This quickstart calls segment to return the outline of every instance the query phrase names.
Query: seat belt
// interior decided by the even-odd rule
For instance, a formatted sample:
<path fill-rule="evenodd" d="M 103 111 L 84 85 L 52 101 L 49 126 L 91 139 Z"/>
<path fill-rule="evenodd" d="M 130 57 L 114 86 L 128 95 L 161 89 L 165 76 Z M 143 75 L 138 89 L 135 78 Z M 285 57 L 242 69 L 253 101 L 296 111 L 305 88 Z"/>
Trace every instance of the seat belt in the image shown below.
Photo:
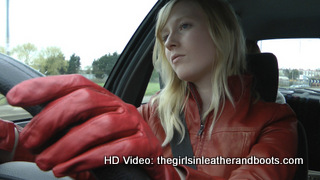
<path fill-rule="evenodd" d="M 190 138 L 186 122 L 183 111 L 179 116 L 182 121 L 185 129 L 185 134 L 184 138 L 180 144 L 179 143 L 180 139 L 181 141 L 181 137 L 179 133 L 175 128 L 174 130 L 174 134 L 173 138 L 170 143 L 172 152 L 174 158 L 183 158 L 187 157 L 189 160 L 189 158 L 193 158 L 194 156 L 193 150 L 191 145 Z M 194 169 L 198 169 L 196 167 L 196 164 L 190 164 L 186 163 L 182 165 L 184 165 L 188 166 Z"/>

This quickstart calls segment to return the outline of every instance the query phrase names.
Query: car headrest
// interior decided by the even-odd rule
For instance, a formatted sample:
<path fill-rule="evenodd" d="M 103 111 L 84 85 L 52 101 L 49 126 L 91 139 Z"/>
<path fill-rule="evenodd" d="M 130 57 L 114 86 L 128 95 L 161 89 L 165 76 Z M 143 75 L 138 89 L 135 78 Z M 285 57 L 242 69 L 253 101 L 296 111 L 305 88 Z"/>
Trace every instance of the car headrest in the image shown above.
<path fill-rule="evenodd" d="M 255 90 L 259 93 L 260 97 L 265 101 L 270 102 L 275 102 L 277 96 L 278 86 L 278 75 L 279 77 L 278 64 L 277 59 L 275 55 L 271 53 L 256 53 L 254 54 L 247 54 L 247 67 L 248 73 L 253 75 L 254 77 L 254 86 Z"/>

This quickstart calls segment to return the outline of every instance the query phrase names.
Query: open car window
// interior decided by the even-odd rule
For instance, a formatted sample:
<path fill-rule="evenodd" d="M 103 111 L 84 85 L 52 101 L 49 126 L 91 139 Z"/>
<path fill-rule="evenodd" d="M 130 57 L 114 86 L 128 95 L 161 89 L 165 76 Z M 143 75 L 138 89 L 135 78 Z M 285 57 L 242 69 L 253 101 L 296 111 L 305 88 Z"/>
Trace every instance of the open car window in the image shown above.
<path fill-rule="evenodd" d="M 320 99 L 320 66 L 319 62 L 320 56 L 318 49 L 320 46 L 320 39 L 279 39 L 275 40 L 267 40 L 259 41 L 258 44 L 262 52 L 270 52 L 274 54 L 278 60 L 279 72 L 279 91 L 286 95 L 290 95 L 302 97 Z"/>

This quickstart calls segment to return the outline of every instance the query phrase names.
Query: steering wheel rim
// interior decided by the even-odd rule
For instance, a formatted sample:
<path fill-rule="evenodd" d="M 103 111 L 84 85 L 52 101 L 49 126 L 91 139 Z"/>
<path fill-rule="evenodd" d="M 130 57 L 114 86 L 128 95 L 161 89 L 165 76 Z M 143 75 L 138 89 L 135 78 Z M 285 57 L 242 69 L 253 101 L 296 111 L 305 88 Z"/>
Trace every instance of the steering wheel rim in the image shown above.
<path fill-rule="evenodd" d="M 6 96 L 10 89 L 23 81 L 34 78 L 41 77 L 46 76 L 27 65 L 26 65 L 21 62 L 10 57 L 6 55 L 0 53 L 0 93 Z M 92 172 L 97 179 L 104 179 L 107 177 L 113 180 L 115 176 L 118 179 L 143 179 L 147 180 L 150 179 L 146 173 L 138 166 L 132 165 L 126 165 L 120 164 L 115 166 L 107 166 L 99 168 L 92 170 Z M 23 108 L 27 111 L 33 116 L 37 115 L 41 111 L 45 105 L 44 104 Z M 20 167 L 21 167 L 21 161 L 19 163 Z M 15 163 L 14 161 L 9 163 Z"/>
<path fill-rule="evenodd" d="M 1 93 L 6 96 L 6 95 L 11 88 L 17 84 L 23 81 L 34 78 L 38 77 L 42 77 L 46 76 L 27 65 L 26 65 L 21 62 L 10 57 L 0 53 L 0 93 Z M 32 116 L 34 116 L 39 113 L 44 106 L 42 105 L 35 105 L 37 106 L 29 107 L 25 108 L 25 110 L 29 112 Z"/>

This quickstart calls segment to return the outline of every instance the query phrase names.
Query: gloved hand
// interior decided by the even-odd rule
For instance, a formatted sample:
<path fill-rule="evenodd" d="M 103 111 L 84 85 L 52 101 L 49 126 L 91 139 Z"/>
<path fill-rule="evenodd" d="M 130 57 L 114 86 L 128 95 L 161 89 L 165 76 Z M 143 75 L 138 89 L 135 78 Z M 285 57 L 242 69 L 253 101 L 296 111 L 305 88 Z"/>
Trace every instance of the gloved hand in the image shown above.
<path fill-rule="evenodd" d="M 13 150 L 15 142 L 15 126 L 13 122 L 8 121 L 0 119 L 0 150 L 4 150 L 10 152 Z"/>
<path fill-rule="evenodd" d="M 27 149 L 22 146 L 18 143 L 19 133 L 22 129 L 20 126 L 16 126 L 13 122 L 5 120 L 0 119 L 0 163 L 3 163 L 11 161 L 28 161 L 32 162 L 34 159 L 34 155 L 27 151 Z"/>
<path fill-rule="evenodd" d="M 173 167 L 168 165 L 156 165 L 156 158 L 162 154 L 162 149 L 160 143 L 134 106 L 125 103 L 119 98 L 98 85 L 79 75 L 63 75 L 37 78 L 22 82 L 9 91 L 7 95 L 8 102 L 12 105 L 25 107 L 44 103 L 48 103 L 44 109 L 37 115 L 32 120 L 23 130 L 20 136 L 20 141 L 27 148 L 34 152 L 41 151 L 36 160 L 37 165 L 43 170 L 52 170 L 57 177 L 61 177 L 67 175 L 104 166 L 104 157 L 118 156 L 123 163 L 122 156 L 126 157 L 130 156 L 144 158 L 153 158 L 153 165 L 144 165 L 143 167 L 153 179 L 178 179 L 179 177 L 177 173 Z M 60 132 L 70 127 L 73 126 L 66 134 L 51 145 L 46 144 L 53 138 Z"/>

